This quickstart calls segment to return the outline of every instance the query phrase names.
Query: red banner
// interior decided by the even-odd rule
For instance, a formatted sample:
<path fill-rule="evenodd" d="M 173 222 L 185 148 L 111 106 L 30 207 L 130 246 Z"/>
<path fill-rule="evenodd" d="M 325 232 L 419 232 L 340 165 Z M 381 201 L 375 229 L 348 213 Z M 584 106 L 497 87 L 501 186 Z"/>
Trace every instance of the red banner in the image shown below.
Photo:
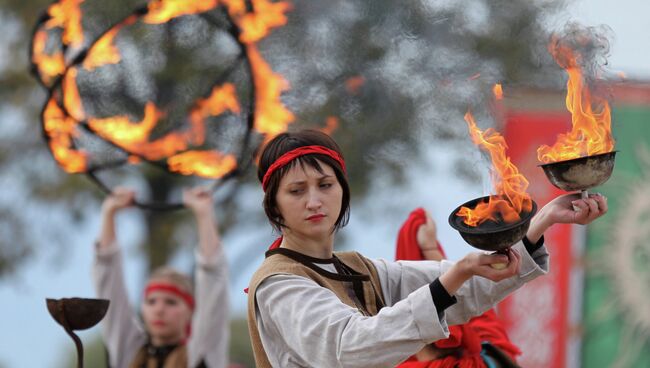
<path fill-rule="evenodd" d="M 577 309 L 570 304 L 580 300 L 581 295 L 575 295 L 575 299 L 570 295 L 573 233 L 575 229 L 568 225 L 556 225 L 545 233 L 545 243 L 551 255 L 549 274 L 530 283 L 499 304 L 499 315 L 503 319 L 510 338 L 524 352 L 517 361 L 521 366 L 529 368 L 565 367 L 571 358 L 567 348 L 570 344 L 572 325 L 569 316 L 571 311 Z M 558 133 L 566 132 L 571 129 L 571 115 L 567 112 L 532 112 L 518 111 L 506 113 L 504 133 L 509 148 L 508 153 L 514 163 L 530 182 L 529 192 L 540 208 L 553 198 L 563 192 L 551 185 L 538 165 L 536 150 L 541 145 L 554 143 Z"/>

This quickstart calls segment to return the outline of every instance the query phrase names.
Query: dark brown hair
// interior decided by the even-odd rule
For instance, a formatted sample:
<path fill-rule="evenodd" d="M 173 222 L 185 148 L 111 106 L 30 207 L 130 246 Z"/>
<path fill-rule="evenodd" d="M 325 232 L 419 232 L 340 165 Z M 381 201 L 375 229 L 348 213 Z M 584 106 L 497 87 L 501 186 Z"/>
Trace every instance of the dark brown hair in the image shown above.
<path fill-rule="evenodd" d="M 349 217 L 350 191 L 346 175 L 341 166 L 337 161 L 327 155 L 314 153 L 298 157 L 285 166 L 277 170 L 270 176 L 264 198 L 263 205 L 267 217 L 274 228 L 279 231 L 284 226 L 282 218 L 277 207 L 276 196 L 281 178 L 293 167 L 298 164 L 307 165 L 322 173 L 324 173 L 319 161 L 331 167 L 334 171 L 337 179 L 342 188 L 343 193 L 340 213 L 335 223 L 334 232 L 347 224 Z M 325 147 L 335 151 L 343 157 L 340 148 L 332 138 L 326 134 L 316 130 L 303 130 L 295 132 L 285 132 L 275 137 L 264 147 L 260 157 L 258 169 L 258 178 L 261 182 L 269 167 L 280 157 L 290 151 L 303 146 L 317 145 Z"/>

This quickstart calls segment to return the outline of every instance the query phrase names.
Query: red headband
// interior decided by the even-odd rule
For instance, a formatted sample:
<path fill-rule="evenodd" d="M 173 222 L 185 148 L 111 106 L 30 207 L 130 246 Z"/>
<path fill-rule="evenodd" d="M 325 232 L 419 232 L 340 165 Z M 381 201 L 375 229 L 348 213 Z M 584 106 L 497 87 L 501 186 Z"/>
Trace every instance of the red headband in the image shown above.
<path fill-rule="evenodd" d="M 287 152 L 278 158 L 267 170 L 263 178 L 262 185 L 263 190 L 266 191 L 268 184 L 268 182 L 272 174 L 279 169 L 285 166 L 293 160 L 301 156 L 309 154 L 322 154 L 331 157 L 339 163 L 344 173 L 346 170 L 344 160 L 338 152 L 322 146 L 316 145 L 309 146 L 303 146 Z"/>
<path fill-rule="evenodd" d="M 189 293 L 182 290 L 176 286 L 172 284 L 166 283 L 157 283 L 153 282 L 148 284 L 145 290 L 145 299 L 151 292 L 158 291 L 162 291 L 171 293 L 183 299 L 188 306 L 189 306 L 191 310 L 195 310 L 194 309 L 195 304 L 193 296 Z"/>

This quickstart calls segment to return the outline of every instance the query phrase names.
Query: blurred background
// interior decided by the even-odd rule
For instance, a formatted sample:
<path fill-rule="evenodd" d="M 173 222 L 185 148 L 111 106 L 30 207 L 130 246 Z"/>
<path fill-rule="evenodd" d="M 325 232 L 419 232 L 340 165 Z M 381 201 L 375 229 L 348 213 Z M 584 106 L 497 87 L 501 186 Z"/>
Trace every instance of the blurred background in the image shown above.
<path fill-rule="evenodd" d="M 339 249 L 355 249 L 370 257 L 393 258 L 397 230 L 412 208 L 425 206 L 438 224 L 440 239 L 452 261 L 473 250 L 446 224 L 449 213 L 462 202 L 490 193 L 489 162 L 470 141 L 463 115 L 471 107 L 481 128 L 494 127 L 506 136 L 512 159 L 531 183 L 530 192 L 539 205 L 561 193 L 544 178 L 535 154 L 538 145 L 554 143 L 556 134 L 570 130 L 570 116 L 565 107 L 566 75 L 547 52 L 550 33 L 562 31 L 570 21 L 593 27 L 610 41 L 598 84 L 610 101 L 618 155 L 614 175 L 599 191 L 609 196 L 610 211 L 604 219 L 586 227 L 556 227 L 545 237 L 552 254 L 552 272 L 505 300 L 499 308 L 512 340 L 524 351 L 519 363 L 525 367 L 650 367 L 650 247 L 647 242 L 650 226 L 650 65 L 650 5 L 640 0 L 599 1 L 415 0 L 411 1 L 293 0 L 288 22 L 259 43 L 260 51 L 272 68 L 289 82 L 290 88 L 282 94 L 282 102 L 296 117 L 290 129 L 309 127 L 329 130 L 345 152 L 353 193 L 351 222 L 338 236 Z M 42 136 L 39 117 L 46 95 L 29 73 L 28 51 L 32 28 L 50 1 L 0 0 L 0 325 L 0 367 L 72 367 L 77 363 L 73 343 L 47 313 L 44 298 L 94 297 L 90 272 L 103 192 L 84 176 L 67 174 L 56 165 Z M 253 368 L 245 318 L 247 296 L 242 292 L 274 236 L 261 208 L 262 195 L 253 167 L 215 192 L 223 242 L 230 267 L 232 324 L 231 362 Z M 168 263 L 187 273 L 193 269 L 192 251 L 196 242 L 191 215 L 186 211 L 155 212 L 131 209 L 118 218 L 118 239 L 125 251 L 128 288 L 136 309 L 149 269 Z M 121 38 L 127 74 L 152 76 L 162 100 L 177 101 L 219 62 L 208 50 L 226 50 L 233 45 L 207 37 L 206 30 L 181 21 L 165 25 L 166 38 L 192 45 L 195 55 L 169 53 L 170 46 L 159 40 L 159 48 L 134 36 Z M 82 5 L 88 32 L 95 35 L 144 2 L 124 0 L 107 1 L 85 0 Z M 125 181 L 150 199 L 175 201 L 179 183 L 164 177 L 148 176 Z M 88 367 L 103 367 L 105 358 L 98 327 L 82 332 Z M 159 93 L 135 77 L 119 98 Z M 102 82 L 86 86 L 100 91 L 113 80 L 111 74 L 98 76 Z M 491 90 L 496 82 L 503 85 L 504 99 L 495 100 Z M 125 101 L 108 106 L 117 112 L 134 108 Z M 138 51 L 147 48 L 147 54 L 138 58 Z"/>

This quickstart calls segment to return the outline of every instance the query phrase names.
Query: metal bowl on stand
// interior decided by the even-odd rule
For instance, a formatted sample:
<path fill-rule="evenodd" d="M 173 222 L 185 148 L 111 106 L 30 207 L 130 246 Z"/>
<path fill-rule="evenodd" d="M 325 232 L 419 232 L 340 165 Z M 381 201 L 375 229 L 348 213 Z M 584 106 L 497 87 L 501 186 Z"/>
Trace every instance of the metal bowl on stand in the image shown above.
<path fill-rule="evenodd" d="M 539 165 L 546 175 L 551 183 L 558 188 L 567 191 L 582 191 L 586 194 L 586 190 L 599 185 L 607 181 L 610 177 L 613 171 L 616 151 L 574 159 Z"/>
<path fill-rule="evenodd" d="M 101 299 L 69 298 L 61 299 L 46 299 L 46 304 L 49 312 L 56 322 L 61 325 L 74 341 L 77 349 L 78 361 L 77 367 L 83 368 L 83 346 L 79 337 L 72 331 L 77 330 L 82 330 L 90 328 L 96 325 L 105 315 L 109 306 L 109 300 Z"/>
<path fill-rule="evenodd" d="M 520 213 L 520 220 L 514 223 L 506 223 L 498 219 L 495 221 L 489 220 L 482 223 L 477 226 L 470 226 L 464 223 L 463 218 L 457 215 L 462 207 L 474 208 L 480 203 L 489 201 L 490 196 L 486 196 L 471 200 L 457 207 L 449 216 L 449 224 L 460 233 L 461 237 L 470 245 L 481 250 L 502 252 L 521 240 L 525 236 L 533 216 L 537 210 L 537 205 L 533 200 L 531 211 L 529 212 Z"/>

